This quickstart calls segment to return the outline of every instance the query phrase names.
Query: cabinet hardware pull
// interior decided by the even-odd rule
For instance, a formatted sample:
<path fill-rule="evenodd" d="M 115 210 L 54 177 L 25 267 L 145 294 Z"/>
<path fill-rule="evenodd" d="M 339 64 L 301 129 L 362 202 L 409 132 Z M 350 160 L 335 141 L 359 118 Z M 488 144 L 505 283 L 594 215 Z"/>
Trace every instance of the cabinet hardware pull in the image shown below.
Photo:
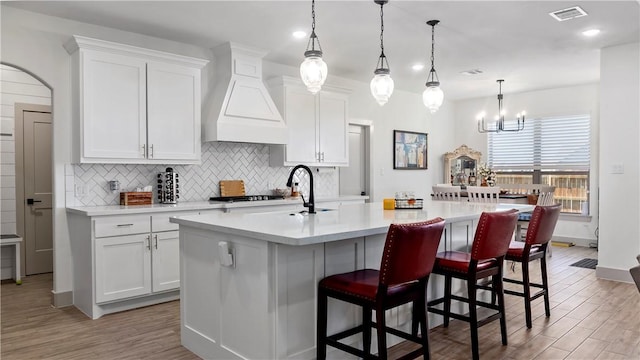
<path fill-rule="evenodd" d="M 127 227 L 135 225 L 132 223 L 128 223 L 130 224 L 118 224 L 117 227 Z"/>
<path fill-rule="evenodd" d="M 146 236 L 147 246 L 146 246 L 148 250 L 151 250 L 150 236 L 148 236 L 150 235 Z"/>
<path fill-rule="evenodd" d="M 157 251 L 158 247 L 158 235 L 156 235 L 158 234 L 154 235 L 155 242 L 154 246 Z"/>
<path fill-rule="evenodd" d="M 324 152 L 322 152 L 321 155 L 321 160 L 323 163 L 325 159 L 324 156 Z"/>
<path fill-rule="evenodd" d="M 152 158 L 154 157 L 154 146 L 155 145 L 151 144 L 150 149 L 150 153 L 149 157 Z"/>
<path fill-rule="evenodd" d="M 142 152 L 143 158 L 146 158 L 146 144 L 142 144 L 141 149 L 142 147 Z"/>

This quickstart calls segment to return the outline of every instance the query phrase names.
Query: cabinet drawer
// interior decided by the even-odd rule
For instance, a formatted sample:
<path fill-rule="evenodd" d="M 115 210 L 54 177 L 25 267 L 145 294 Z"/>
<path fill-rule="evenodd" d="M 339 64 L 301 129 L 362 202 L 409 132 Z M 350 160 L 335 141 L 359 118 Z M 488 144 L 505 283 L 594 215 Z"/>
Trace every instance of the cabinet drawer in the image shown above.
<path fill-rule="evenodd" d="M 96 238 L 134 234 L 149 233 L 151 229 L 150 217 L 147 215 L 142 216 L 121 216 L 110 218 L 99 218 L 94 220 L 94 230 Z"/>
<path fill-rule="evenodd" d="M 172 223 L 168 220 L 172 217 L 194 215 L 198 215 L 198 212 L 179 212 L 177 213 L 172 213 L 152 215 L 151 217 L 152 231 L 155 232 L 167 231 L 178 230 L 179 225 L 175 223 Z"/>

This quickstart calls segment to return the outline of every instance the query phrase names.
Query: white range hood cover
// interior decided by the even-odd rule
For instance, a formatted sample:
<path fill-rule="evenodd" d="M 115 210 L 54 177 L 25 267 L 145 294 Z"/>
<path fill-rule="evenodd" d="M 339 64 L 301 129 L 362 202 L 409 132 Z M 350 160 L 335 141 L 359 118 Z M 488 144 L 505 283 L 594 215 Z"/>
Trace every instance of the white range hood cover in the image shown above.
<path fill-rule="evenodd" d="M 215 85 L 211 104 L 212 108 L 205 122 L 205 141 L 224 141 L 275 144 L 285 144 L 288 137 L 286 125 L 262 80 L 262 58 L 267 52 L 232 43 L 226 43 L 213 49 L 216 60 Z"/>

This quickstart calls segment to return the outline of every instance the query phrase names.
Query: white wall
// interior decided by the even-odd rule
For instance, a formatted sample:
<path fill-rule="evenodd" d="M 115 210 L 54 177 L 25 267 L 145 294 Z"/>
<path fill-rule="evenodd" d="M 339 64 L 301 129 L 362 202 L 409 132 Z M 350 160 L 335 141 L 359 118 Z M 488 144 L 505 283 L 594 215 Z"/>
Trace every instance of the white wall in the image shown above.
<path fill-rule="evenodd" d="M 590 183 L 591 189 L 590 204 L 590 212 L 591 218 L 584 218 L 563 216 L 558 223 L 554 235 L 558 237 L 570 239 L 580 245 L 586 246 L 596 240 L 595 232 L 598 226 L 598 213 L 599 159 L 598 131 L 600 122 L 599 105 L 600 90 L 597 84 L 591 84 L 511 94 L 504 91 L 509 82 L 505 81 L 503 89 L 504 98 L 503 104 L 509 113 L 513 114 L 522 110 L 527 110 L 527 118 L 534 118 L 556 116 L 586 114 L 591 114 L 591 162 Z M 497 111 L 497 91 L 496 96 L 459 101 L 455 103 L 455 133 L 457 141 L 465 144 L 483 153 L 482 162 L 486 161 L 487 147 L 487 135 L 478 132 L 476 118 L 478 113 L 485 111 L 491 118 Z"/>
<path fill-rule="evenodd" d="M 640 136 L 640 56 L 639 43 L 611 47 L 603 49 L 601 54 L 600 113 L 600 164 L 600 238 L 599 261 L 596 273 L 598 277 L 619 280 L 632 281 L 627 269 L 637 264 L 635 258 L 640 252 L 640 144 L 638 140 Z M 624 173 L 614 174 L 612 170 L 613 165 L 623 165 Z"/>

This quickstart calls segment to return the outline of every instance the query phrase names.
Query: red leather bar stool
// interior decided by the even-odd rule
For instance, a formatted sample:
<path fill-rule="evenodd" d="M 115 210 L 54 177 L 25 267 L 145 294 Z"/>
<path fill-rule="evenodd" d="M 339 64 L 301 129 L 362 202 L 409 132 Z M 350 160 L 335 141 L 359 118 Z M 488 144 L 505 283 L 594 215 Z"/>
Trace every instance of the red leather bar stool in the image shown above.
<path fill-rule="evenodd" d="M 425 359 L 429 359 L 428 331 L 426 312 L 426 288 L 445 223 L 443 219 L 437 218 L 429 221 L 409 224 L 392 224 L 388 231 L 381 259 L 380 270 L 366 269 L 329 276 L 321 280 L 318 286 L 317 343 L 317 359 L 326 359 L 326 346 L 328 345 L 365 359 L 387 359 L 386 332 L 423 345 L 406 356 L 411 359 L 423 353 Z M 328 296 L 337 299 L 361 306 L 363 319 L 362 324 L 350 329 L 328 336 L 327 331 L 327 306 Z M 393 328 L 386 327 L 384 311 L 410 302 L 422 305 L 414 307 L 414 318 L 420 319 L 422 337 Z M 363 333 L 363 350 L 344 344 L 338 340 L 359 333 Z M 370 350 L 372 326 L 376 328 L 378 344 L 378 356 L 372 355 Z M 372 323 L 372 310 L 376 311 L 376 321 Z"/>
<path fill-rule="evenodd" d="M 507 345 L 507 336 L 502 278 L 503 274 L 503 263 L 517 223 L 518 211 L 514 209 L 503 212 L 485 212 L 481 214 L 470 253 L 455 251 L 446 251 L 437 254 L 433 273 L 443 275 L 445 279 L 445 296 L 428 302 L 428 312 L 444 315 L 444 327 L 448 327 L 450 318 L 466 321 L 470 323 L 471 343 L 473 359 L 479 359 L 478 338 L 478 328 L 496 319 L 500 320 L 501 333 L 503 345 Z M 467 280 L 468 298 L 451 294 L 452 278 Z M 451 299 L 468 303 L 469 315 L 451 313 Z M 477 300 L 477 289 L 489 290 L 497 299 L 498 305 Z M 485 318 L 477 319 L 477 305 L 498 311 Z M 478 280 L 484 279 L 491 276 L 491 286 L 477 284 Z M 444 304 L 444 309 L 433 307 L 439 304 Z"/>
<path fill-rule="evenodd" d="M 519 292 L 510 290 L 504 290 L 505 294 L 520 296 L 524 298 L 526 324 L 528 328 L 532 328 L 531 301 L 543 296 L 544 298 L 545 310 L 546 317 L 550 317 L 550 310 L 546 262 L 546 256 L 548 244 L 551 239 L 554 230 L 561 210 L 561 204 L 547 206 L 536 206 L 531 217 L 524 242 L 519 241 L 515 241 L 510 244 L 508 251 L 506 255 L 506 260 L 521 263 L 522 271 L 522 281 L 516 279 L 504 278 L 504 282 L 513 283 L 522 285 L 523 292 Z M 541 276 L 542 284 L 531 282 L 529 274 L 529 262 L 540 258 Z M 542 289 L 532 296 L 531 292 L 531 286 Z"/>

